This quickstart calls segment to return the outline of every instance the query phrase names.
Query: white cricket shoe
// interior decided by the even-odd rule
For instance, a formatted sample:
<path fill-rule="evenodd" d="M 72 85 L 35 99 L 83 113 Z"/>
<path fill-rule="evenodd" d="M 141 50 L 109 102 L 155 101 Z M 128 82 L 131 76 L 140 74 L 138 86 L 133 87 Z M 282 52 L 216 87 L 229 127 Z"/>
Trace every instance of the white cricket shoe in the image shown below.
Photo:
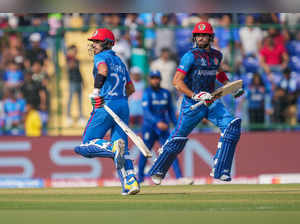
<path fill-rule="evenodd" d="M 232 179 L 230 175 L 225 173 L 224 174 L 220 176 L 220 178 L 215 178 L 217 179 L 221 180 L 222 181 L 230 182 Z M 212 169 L 211 173 L 210 171 L 210 176 L 214 178 L 216 177 L 214 177 L 214 169 Z"/>
<path fill-rule="evenodd" d="M 150 177 L 153 179 L 151 180 L 155 183 L 153 184 L 160 185 L 162 181 L 162 177 L 158 175 L 154 175 Z"/>
<path fill-rule="evenodd" d="M 178 178 L 177 181 L 177 185 L 192 185 L 194 182 L 192 178 L 184 177 L 180 178 Z"/>

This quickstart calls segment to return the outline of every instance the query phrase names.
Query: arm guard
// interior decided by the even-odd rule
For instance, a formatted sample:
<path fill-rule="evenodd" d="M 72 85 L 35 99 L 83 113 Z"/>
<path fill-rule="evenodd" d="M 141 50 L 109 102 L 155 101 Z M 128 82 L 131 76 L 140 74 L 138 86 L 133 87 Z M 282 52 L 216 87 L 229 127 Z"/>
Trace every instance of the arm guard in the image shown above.
<path fill-rule="evenodd" d="M 101 74 L 97 74 L 94 81 L 94 88 L 98 89 L 102 89 L 101 88 L 104 84 L 105 81 L 107 77 Z"/>

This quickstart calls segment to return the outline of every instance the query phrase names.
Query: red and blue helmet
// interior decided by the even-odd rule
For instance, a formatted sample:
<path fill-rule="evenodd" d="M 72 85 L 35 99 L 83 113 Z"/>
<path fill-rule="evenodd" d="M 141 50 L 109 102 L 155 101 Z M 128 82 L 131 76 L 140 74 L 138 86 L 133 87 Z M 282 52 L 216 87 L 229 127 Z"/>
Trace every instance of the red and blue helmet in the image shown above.
<path fill-rule="evenodd" d="M 112 31 L 106 28 L 100 28 L 96 30 L 92 36 L 93 37 L 88 38 L 89 41 L 96 41 L 94 40 L 103 41 L 107 41 L 112 42 L 113 46 L 115 42 L 115 38 L 114 35 Z"/>

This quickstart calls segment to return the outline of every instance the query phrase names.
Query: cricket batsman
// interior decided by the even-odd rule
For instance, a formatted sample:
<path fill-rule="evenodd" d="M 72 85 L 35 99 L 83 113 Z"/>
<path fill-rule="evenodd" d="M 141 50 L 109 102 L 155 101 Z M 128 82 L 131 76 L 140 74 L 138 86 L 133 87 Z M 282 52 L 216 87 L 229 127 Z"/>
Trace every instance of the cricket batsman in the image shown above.
<path fill-rule="evenodd" d="M 150 170 L 149 173 L 154 183 L 159 185 L 166 174 L 169 168 L 178 155 L 183 149 L 188 139 L 187 137 L 191 132 L 204 117 L 220 128 L 221 133 L 216 154 L 214 157 L 214 163 L 212 171 L 210 175 L 215 178 L 224 181 L 231 181 L 231 168 L 236 146 L 239 140 L 241 132 L 241 119 L 230 114 L 220 100 L 213 98 L 211 94 L 215 89 L 215 83 L 217 79 L 221 84 L 225 84 L 229 81 L 227 76 L 220 67 L 222 59 L 222 53 L 211 47 L 214 37 L 214 32 L 211 24 L 205 22 L 201 22 L 196 24 L 192 32 L 194 47 L 183 56 L 178 67 L 173 80 L 173 84 L 178 91 L 184 94 L 183 101 L 180 110 L 180 114 L 175 128 L 162 148 L 161 153 Z M 194 110 L 190 110 L 190 106 L 200 101 L 205 103 Z M 235 98 L 243 94 L 243 89 L 240 89 L 233 94 Z"/>
<path fill-rule="evenodd" d="M 159 70 L 155 70 L 150 72 L 149 77 L 149 87 L 144 91 L 142 103 L 144 114 L 143 124 L 142 129 L 143 139 L 148 148 L 151 149 L 156 141 L 159 141 L 162 146 L 169 137 L 169 124 L 172 122 L 175 126 L 177 121 L 171 95 L 171 94 L 167 89 L 161 88 L 160 84 L 161 82 L 161 74 Z M 176 158 L 174 161 L 172 166 L 177 180 L 178 180 L 178 184 L 192 184 L 194 180 L 187 178 L 183 178 L 178 159 Z M 144 181 L 144 171 L 147 159 L 141 152 L 138 164 L 138 180 L 140 183 Z"/>
<path fill-rule="evenodd" d="M 104 103 L 108 106 L 128 125 L 129 117 L 128 96 L 132 94 L 135 90 L 125 65 L 112 49 L 115 42 L 114 34 L 108 29 L 101 28 L 96 30 L 92 36 L 88 39 L 90 42 L 89 50 L 94 56 L 94 66 L 93 70 L 94 82 L 94 90 L 90 95 L 90 99 L 93 106 L 93 109 L 83 134 L 83 144 L 75 148 L 75 152 L 87 158 L 102 157 L 113 159 L 122 185 L 122 195 L 132 195 L 136 194 L 141 190 L 135 176 L 133 164 L 129 158 L 128 143 L 128 139 L 126 134 L 106 111 L 103 107 Z M 111 141 L 104 140 L 103 138 L 109 129 L 111 129 Z"/>

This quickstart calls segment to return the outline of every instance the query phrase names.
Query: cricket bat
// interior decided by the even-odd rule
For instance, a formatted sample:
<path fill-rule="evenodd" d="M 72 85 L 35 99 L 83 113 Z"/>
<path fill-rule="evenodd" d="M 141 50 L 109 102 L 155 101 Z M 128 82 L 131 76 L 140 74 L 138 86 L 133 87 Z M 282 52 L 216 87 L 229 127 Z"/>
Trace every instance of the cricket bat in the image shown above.
<path fill-rule="evenodd" d="M 235 80 L 237 81 L 230 82 L 223 86 L 217 89 L 211 94 L 213 98 L 213 100 L 215 100 L 226 95 L 231 94 L 238 90 L 238 89 L 242 88 L 243 82 L 242 80 Z M 205 102 L 201 101 L 191 106 L 190 109 L 193 110 L 197 108 L 203 104 Z"/>
<path fill-rule="evenodd" d="M 122 121 L 119 116 L 115 113 L 106 105 L 104 105 L 104 109 L 111 115 L 114 120 L 128 136 L 134 143 L 147 159 L 152 157 L 152 153 L 151 152 L 147 147 L 143 141 L 142 138 L 135 134 L 127 125 L 127 124 Z"/>

